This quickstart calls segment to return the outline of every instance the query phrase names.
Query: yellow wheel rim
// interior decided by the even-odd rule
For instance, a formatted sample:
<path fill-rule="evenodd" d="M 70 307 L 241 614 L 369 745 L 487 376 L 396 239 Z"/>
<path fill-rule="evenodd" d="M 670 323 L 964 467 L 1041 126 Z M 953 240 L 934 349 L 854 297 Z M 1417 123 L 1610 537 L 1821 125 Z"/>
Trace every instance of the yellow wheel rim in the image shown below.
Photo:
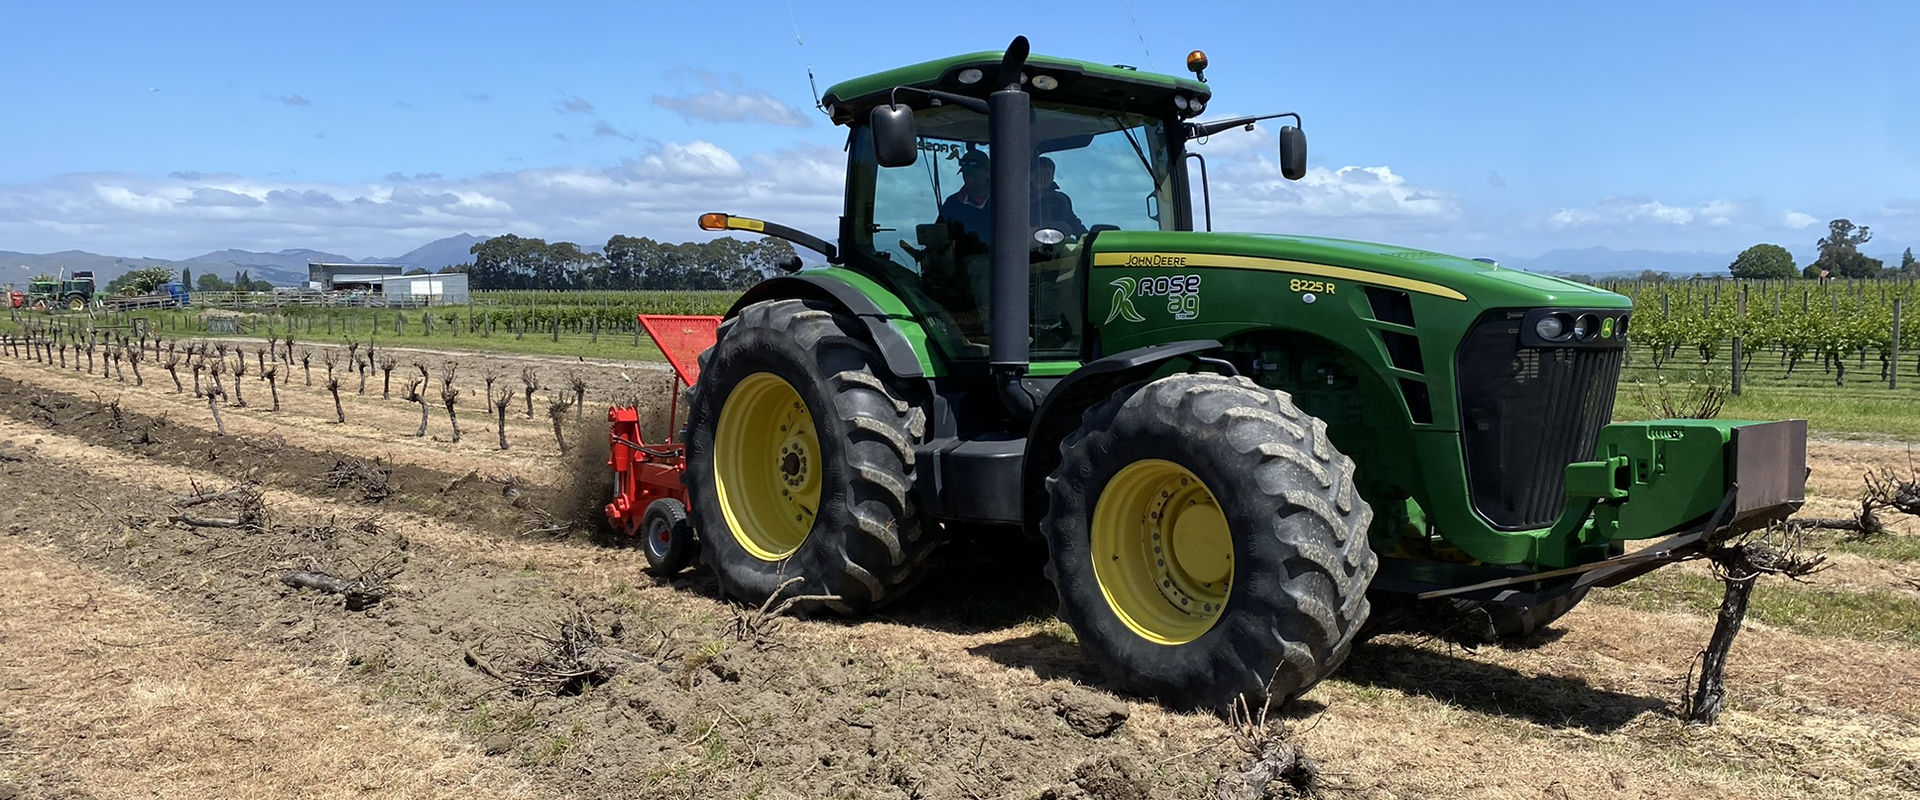
<path fill-rule="evenodd" d="M 1110 480 L 1095 503 L 1091 536 L 1094 573 L 1106 600 L 1121 620 L 1139 636 L 1159 644 L 1176 645 L 1189 642 L 1208 632 L 1222 616 L 1233 578 L 1232 537 L 1224 514 L 1205 484 L 1189 470 L 1171 461 L 1152 459 L 1129 464 Z"/>
<path fill-rule="evenodd" d="M 821 493 L 821 454 L 817 431 L 806 406 L 795 389 L 782 378 L 765 372 L 752 374 L 739 383 L 721 408 L 715 434 L 714 475 L 719 503 L 734 539 L 750 554 L 764 561 L 779 561 L 793 554 L 804 542 L 814 522 Z"/>

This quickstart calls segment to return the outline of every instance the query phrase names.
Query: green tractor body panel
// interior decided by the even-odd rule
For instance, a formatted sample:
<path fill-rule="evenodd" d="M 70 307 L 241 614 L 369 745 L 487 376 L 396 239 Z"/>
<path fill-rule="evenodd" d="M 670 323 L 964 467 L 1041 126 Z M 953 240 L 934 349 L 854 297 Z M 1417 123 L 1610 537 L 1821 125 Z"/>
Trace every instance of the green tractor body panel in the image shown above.
<path fill-rule="evenodd" d="M 895 334 L 910 348 L 923 376 L 933 377 L 945 374 L 946 364 L 935 356 L 933 348 L 929 345 L 927 333 L 918 316 L 894 292 L 865 274 L 841 267 L 827 266 L 805 270 L 804 274 L 812 280 L 837 282 L 867 298 L 880 311 Z"/>
<path fill-rule="evenodd" d="M 1356 460 L 1370 501 L 1383 511 L 1375 529 L 1376 546 L 1389 553 L 1403 536 L 1423 537 L 1429 523 L 1447 543 L 1482 563 L 1534 563 L 1542 551 L 1562 548 L 1543 544 L 1554 519 L 1536 514 L 1532 525 L 1498 527 L 1474 510 L 1461 440 L 1459 350 L 1470 329 L 1491 313 L 1547 308 L 1631 311 L 1628 298 L 1576 283 L 1438 253 L 1359 242 L 1311 237 L 1220 233 L 1115 231 L 1098 236 L 1091 257 L 1088 312 L 1104 352 L 1119 352 L 1168 340 L 1218 339 L 1253 365 L 1260 382 L 1290 392 L 1303 409 L 1327 422 L 1333 442 Z M 1558 471 L 1566 462 L 1535 467 Z M 1591 458 L 1590 452 L 1577 452 L 1569 460 Z"/>

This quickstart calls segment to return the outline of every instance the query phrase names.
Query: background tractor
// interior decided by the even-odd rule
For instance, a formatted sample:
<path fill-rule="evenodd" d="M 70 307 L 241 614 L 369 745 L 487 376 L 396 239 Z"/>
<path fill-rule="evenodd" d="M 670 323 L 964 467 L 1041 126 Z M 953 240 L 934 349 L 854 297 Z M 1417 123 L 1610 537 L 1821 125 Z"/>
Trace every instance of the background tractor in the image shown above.
<path fill-rule="evenodd" d="M 76 271 L 71 278 L 51 279 L 37 279 L 30 282 L 24 301 L 27 306 L 39 310 L 65 309 L 72 311 L 83 311 L 91 302 L 96 290 L 94 276 L 91 271 Z"/>
<path fill-rule="evenodd" d="M 964 526 L 1044 539 L 1061 616 L 1118 687 L 1177 706 L 1220 706 L 1243 694 L 1295 697 L 1346 658 L 1372 611 L 1440 603 L 1480 610 L 1491 634 L 1524 634 L 1571 608 L 1591 586 L 1614 584 L 1691 553 L 1717 537 L 1785 518 L 1803 499 L 1805 424 L 1678 420 L 1609 424 L 1632 312 L 1627 298 L 1575 283 L 1439 253 L 1319 237 L 1195 231 L 1193 197 L 1208 194 L 1189 142 L 1283 116 L 1278 155 L 1287 179 L 1306 173 L 1305 138 L 1293 113 L 1198 122 L 1210 102 L 1203 54 L 1189 56 L 1194 80 L 1029 53 L 1024 37 L 1008 47 L 897 68 L 830 87 L 822 105 L 848 132 L 847 191 L 836 242 L 759 219 L 707 213 L 703 228 L 775 235 L 823 254 L 826 265 L 792 269 L 753 288 L 725 315 L 691 392 L 682 477 L 700 555 L 728 594 L 757 604 L 777 592 L 822 597 L 801 607 L 859 615 L 910 592 L 951 529 Z M 1626 553 L 1625 542 L 1665 536 L 1666 541 Z"/>

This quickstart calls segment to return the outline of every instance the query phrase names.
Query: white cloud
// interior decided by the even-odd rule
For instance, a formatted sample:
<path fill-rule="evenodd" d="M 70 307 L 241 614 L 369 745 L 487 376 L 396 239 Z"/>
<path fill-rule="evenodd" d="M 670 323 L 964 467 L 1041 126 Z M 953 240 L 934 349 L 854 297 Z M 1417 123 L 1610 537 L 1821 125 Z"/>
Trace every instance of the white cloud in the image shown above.
<path fill-rule="evenodd" d="M 350 184 L 187 172 L 161 177 L 108 173 L 65 174 L 35 183 L 0 185 L 0 248 L 32 252 L 80 249 L 106 254 L 184 257 L 226 247 L 260 250 L 306 247 L 369 257 L 403 252 L 429 240 L 463 232 L 504 232 L 597 245 L 617 233 L 680 241 L 707 238 L 694 223 L 699 212 L 720 210 L 772 219 L 831 238 L 840 208 L 843 156 L 837 148 L 803 145 L 772 151 L 736 154 L 709 142 L 659 143 L 616 165 L 604 168 L 563 167 L 525 170 L 454 179 L 429 174 Z"/>
<path fill-rule="evenodd" d="M 1722 199 L 1714 199 L 1692 206 L 1674 206 L 1654 200 L 1644 195 L 1604 197 L 1596 206 L 1577 208 L 1561 208 L 1546 216 L 1547 224 L 1557 228 L 1614 228 L 1626 226 L 1692 226 L 1735 227 L 1757 223 L 1757 210 L 1752 203 Z"/>
<path fill-rule="evenodd" d="M 775 97 L 764 90 L 747 90 L 742 86 L 739 76 L 722 77 L 712 73 L 701 71 L 695 74 L 705 90 L 697 93 L 677 96 L 654 95 L 650 102 L 654 105 L 674 112 L 687 119 L 714 122 L 753 122 L 792 127 L 810 127 L 813 123 L 812 118 L 801 110 Z"/>
<path fill-rule="evenodd" d="M 597 120 L 592 130 L 593 136 L 607 138 L 617 138 L 633 142 L 637 137 L 629 133 L 622 132 L 604 120 Z"/>
<path fill-rule="evenodd" d="M 1432 235 L 1452 227 L 1464 215 L 1460 199 L 1447 191 L 1414 183 L 1386 166 L 1311 167 L 1300 181 L 1288 181 L 1280 174 L 1276 131 L 1258 122 L 1251 131 L 1236 128 L 1220 132 L 1192 148 L 1207 157 L 1214 229 L 1225 231 L 1285 232 L 1386 241 L 1430 240 Z M 1195 170 L 1195 227 L 1201 226 L 1202 204 Z"/>
<path fill-rule="evenodd" d="M 1450 228 L 1464 214 L 1459 199 L 1448 192 L 1415 184 L 1386 166 L 1311 167 L 1300 181 L 1288 181 L 1280 174 L 1277 162 L 1262 159 L 1252 162 L 1229 162 L 1213 165 L 1210 185 L 1215 229 L 1297 233 L 1389 241 L 1405 241 L 1410 231 L 1428 234 Z"/>
<path fill-rule="evenodd" d="M 1817 218 L 1811 215 L 1795 211 L 1789 210 L 1784 215 L 1783 220 L 1784 224 L 1791 229 L 1802 230 L 1818 224 Z"/>

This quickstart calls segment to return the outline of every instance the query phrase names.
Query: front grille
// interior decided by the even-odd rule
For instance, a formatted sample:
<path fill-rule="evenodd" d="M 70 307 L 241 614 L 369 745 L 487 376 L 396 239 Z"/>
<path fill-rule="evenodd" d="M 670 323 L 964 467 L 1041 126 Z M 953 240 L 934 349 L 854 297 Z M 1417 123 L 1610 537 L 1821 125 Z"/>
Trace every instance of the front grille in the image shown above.
<path fill-rule="evenodd" d="M 1564 506 L 1564 466 L 1593 458 L 1599 429 L 1610 421 L 1624 351 L 1617 347 L 1521 347 L 1520 338 L 1521 312 L 1495 311 L 1483 316 L 1464 338 L 1457 355 L 1456 373 L 1462 419 L 1462 438 L 1470 498 L 1477 511 L 1498 529 L 1515 530 L 1545 527 L 1557 520 Z"/>

